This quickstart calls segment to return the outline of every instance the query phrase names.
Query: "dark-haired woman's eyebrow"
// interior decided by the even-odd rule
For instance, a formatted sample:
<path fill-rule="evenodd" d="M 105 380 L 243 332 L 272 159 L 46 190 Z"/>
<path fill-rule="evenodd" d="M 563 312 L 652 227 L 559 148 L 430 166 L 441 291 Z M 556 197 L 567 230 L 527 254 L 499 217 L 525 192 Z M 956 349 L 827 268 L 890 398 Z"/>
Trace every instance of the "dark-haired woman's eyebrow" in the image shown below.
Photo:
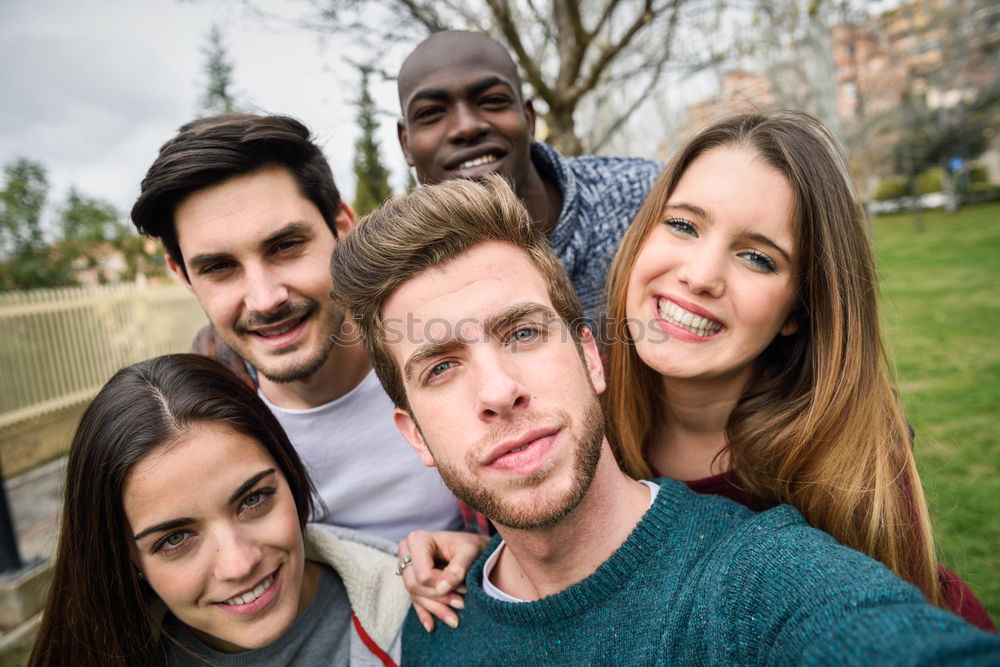
<path fill-rule="evenodd" d="M 195 523 L 195 519 L 187 517 L 165 521 L 148 527 L 133 536 L 136 542 L 151 534 L 169 531 L 181 527 Z"/>
<path fill-rule="evenodd" d="M 163 532 L 189 525 L 196 522 L 195 518 L 185 517 L 161 522 L 148 527 L 136 534 L 133 538 L 138 541 L 147 536 L 154 533 Z M 254 475 L 249 478 L 238 487 L 228 499 L 228 503 L 232 504 L 241 498 L 265 478 L 276 473 L 276 468 L 270 468 Z"/>
<path fill-rule="evenodd" d="M 255 475 L 247 479 L 230 497 L 228 502 L 231 504 L 235 502 L 254 487 L 262 480 L 268 476 L 275 474 L 276 470 L 274 468 L 270 468 Z"/>

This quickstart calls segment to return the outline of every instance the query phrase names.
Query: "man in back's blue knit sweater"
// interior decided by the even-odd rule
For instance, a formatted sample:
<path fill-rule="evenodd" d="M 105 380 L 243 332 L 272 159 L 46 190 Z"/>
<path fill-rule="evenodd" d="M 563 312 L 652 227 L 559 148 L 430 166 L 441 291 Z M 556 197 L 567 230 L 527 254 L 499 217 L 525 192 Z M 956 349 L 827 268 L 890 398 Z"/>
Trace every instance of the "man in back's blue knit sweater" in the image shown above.
<path fill-rule="evenodd" d="M 362 224 L 334 250 L 334 296 L 354 314 L 379 377 L 395 404 L 395 423 L 427 465 L 435 465 L 453 492 L 494 520 L 499 535 L 469 573 L 466 606 L 457 630 L 441 627 L 428 635 L 412 612 L 403 630 L 404 661 L 413 664 L 902 664 L 937 663 L 1000 664 L 1000 638 L 977 630 L 952 614 L 931 606 L 918 591 L 877 563 L 807 526 L 796 511 L 786 505 L 757 515 L 725 499 L 694 494 L 676 481 L 636 482 L 621 472 L 605 439 L 598 395 L 604 388 L 603 369 L 592 335 L 578 323 L 581 309 L 557 260 L 502 178 L 489 177 L 481 183 L 454 179 L 391 201 Z"/>

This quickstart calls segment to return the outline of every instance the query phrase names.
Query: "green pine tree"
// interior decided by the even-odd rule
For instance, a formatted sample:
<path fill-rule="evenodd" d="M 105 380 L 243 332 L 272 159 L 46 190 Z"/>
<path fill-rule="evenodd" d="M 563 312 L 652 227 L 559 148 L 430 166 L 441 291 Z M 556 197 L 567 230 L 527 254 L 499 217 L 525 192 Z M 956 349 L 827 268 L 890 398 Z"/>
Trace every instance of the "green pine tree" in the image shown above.
<path fill-rule="evenodd" d="M 382 164 L 376 132 L 378 128 L 375 105 L 369 92 L 369 81 L 370 69 L 361 67 L 361 96 L 358 102 L 358 122 L 362 132 L 355 146 L 354 172 L 356 179 L 356 188 L 353 206 L 359 216 L 368 213 L 393 193 L 388 182 L 389 170 Z"/>
<path fill-rule="evenodd" d="M 205 73 L 207 77 L 207 86 L 201 101 L 201 112 L 207 116 L 237 112 L 239 109 L 232 90 L 233 86 L 233 65 L 229 58 L 223 42 L 222 33 L 218 25 L 213 24 L 210 30 L 208 38 L 208 45 L 202 50 L 206 58 Z"/>

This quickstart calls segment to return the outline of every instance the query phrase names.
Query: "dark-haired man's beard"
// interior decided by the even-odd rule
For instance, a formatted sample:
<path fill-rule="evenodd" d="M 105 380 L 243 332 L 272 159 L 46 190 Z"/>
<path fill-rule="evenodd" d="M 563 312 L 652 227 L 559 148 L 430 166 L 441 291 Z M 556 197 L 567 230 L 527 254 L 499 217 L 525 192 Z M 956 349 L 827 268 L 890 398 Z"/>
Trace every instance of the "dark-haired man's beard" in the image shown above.
<path fill-rule="evenodd" d="M 337 334 L 343 325 L 345 318 L 345 312 L 331 304 L 322 305 L 311 299 L 305 299 L 286 303 L 279 310 L 265 316 L 259 313 L 251 313 L 236 324 L 235 330 L 240 336 L 239 342 L 231 346 L 245 359 L 250 362 L 261 375 L 274 383 L 287 383 L 306 379 L 322 367 L 337 343 Z M 298 320 L 308 327 L 319 327 L 314 331 L 310 331 L 308 337 L 283 348 L 264 350 L 259 346 L 244 344 L 256 328 L 290 320 Z"/>

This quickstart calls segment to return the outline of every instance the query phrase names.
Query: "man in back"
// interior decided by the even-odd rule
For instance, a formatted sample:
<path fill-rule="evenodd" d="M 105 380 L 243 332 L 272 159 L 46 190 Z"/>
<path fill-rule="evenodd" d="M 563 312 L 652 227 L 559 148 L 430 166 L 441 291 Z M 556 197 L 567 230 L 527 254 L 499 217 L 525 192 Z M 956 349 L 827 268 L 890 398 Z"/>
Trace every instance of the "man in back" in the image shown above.
<path fill-rule="evenodd" d="M 413 664 L 693 664 L 967 662 L 1000 661 L 1000 640 L 929 604 L 915 588 L 899 580 L 883 566 L 812 528 L 788 505 L 758 515 L 723 498 L 695 494 L 675 480 L 633 481 L 619 469 L 604 434 L 599 394 L 605 389 L 600 357 L 564 271 L 503 179 L 488 176 L 482 184 L 452 180 L 393 200 L 371 215 L 334 253 L 334 294 L 354 315 L 381 382 L 396 406 L 395 422 L 425 464 L 435 466 L 457 496 L 490 517 L 500 534 L 470 571 L 461 626 L 426 633 L 412 612 L 404 629 L 404 660 Z M 393 328 L 401 321 L 423 323 L 422 336 L 399 336 Z"/>
<path fill-rule="evenodd" d="M 170 268 L 197 297 L 213 326 L 206 333 L 218 355 L 256 384 L 260 395 L 278 418 L 302 458 L 328 510 L 325 522 L 371 532 L 397 542 L 414 528 L 453 529 L 462 526 L 458 503 L 436 475 L 415 461 L 390 420 L 392 406 L 373 373 L 364 350 L 343 310 L 330 301 L 330 258 L 334 247 L 354 226 L 354 212 L 340 197 L 321 149 L 312 142 L 307 128 L 294 119 L 277 116 L 230 115 L 196 120 L 182 127 L 176 136 L 164 144 L 145 177 L 131 216 L 139 231 L 163 240 Z"/>
<path fill-rule="evenodd" d="M 524 100 L 518 69 L 503 46 L 482 34 L 460 31 L 446 31 L 432 34 L 406 58 L 399 72 L 398 87 L 402 116 L 398 123 L 398 139 L 408 163 L 415 168 L 418 181 L 426 185 L 452 178 L 476 178 L 496 172 L 508 180 L 567 271 L 586 315 L 595 317 L 609 267 L 621 237 L 641 205 L 663 165 L 647 159 L 598 157 L 566 158 L 548 144 L 534 141 L 535 113 L 531 100 Z"/>

